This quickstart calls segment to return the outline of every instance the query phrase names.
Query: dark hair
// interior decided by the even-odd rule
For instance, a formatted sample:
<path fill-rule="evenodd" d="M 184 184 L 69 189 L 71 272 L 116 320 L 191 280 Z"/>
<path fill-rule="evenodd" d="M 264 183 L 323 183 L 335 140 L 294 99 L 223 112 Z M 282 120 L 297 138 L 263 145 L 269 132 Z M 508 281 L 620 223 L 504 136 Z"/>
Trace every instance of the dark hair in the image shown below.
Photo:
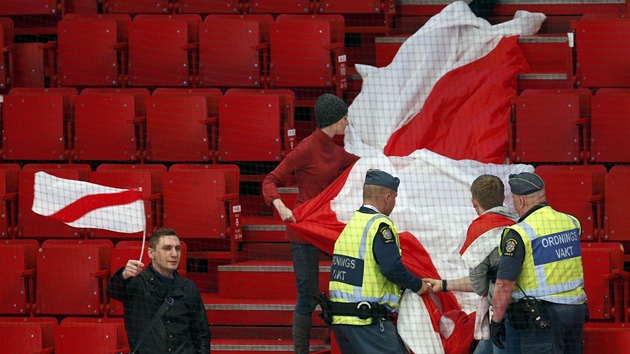
<path fill-rule="evenodd" d="M 495 207 L 503 205 L 505 197 L 504 194 L 504 184 L 497 176 L 485 174 L 478 177 L 472 184 L 470 189 L 472 196 L 485 211 Z"/>
<path fill-rule="evenodd" d="M 174 229 L 168 228 L 160 228 L 154 232 L 150 238 L 149 243 L 149 247 L 155 250 L 159 241 L 161 237 L 166 236 L 174 236 L 178 237 Z"/>

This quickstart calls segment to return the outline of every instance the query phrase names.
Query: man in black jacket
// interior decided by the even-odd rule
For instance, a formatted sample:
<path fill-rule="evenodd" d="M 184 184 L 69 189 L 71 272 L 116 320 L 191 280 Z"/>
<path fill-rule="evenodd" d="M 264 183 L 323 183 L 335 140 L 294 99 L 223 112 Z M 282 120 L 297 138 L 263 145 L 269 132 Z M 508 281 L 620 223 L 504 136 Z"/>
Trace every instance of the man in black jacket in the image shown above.
<path fill-rule="evenodd" d="M 151 262 L 145 269 L 142 262 L 135 260 L 129 260 L 125 267 L 118 270 L 109 281 L 106 291 L 109 297 L 123 302 L 125 322 L 130 347 L 135 354 L 159 353 L 206 354 L 210 352 L 210 333 L 203 302 L 200 293 L 193 282 L 180 276 L 176 270 L 181 259 L 181 247 L 179 239 L 174 230 L 165 227 L 156 231 L 150 239 L 148 252 Z M 164 305 L 163 313 L 154 323 L 152 319 Z"/>

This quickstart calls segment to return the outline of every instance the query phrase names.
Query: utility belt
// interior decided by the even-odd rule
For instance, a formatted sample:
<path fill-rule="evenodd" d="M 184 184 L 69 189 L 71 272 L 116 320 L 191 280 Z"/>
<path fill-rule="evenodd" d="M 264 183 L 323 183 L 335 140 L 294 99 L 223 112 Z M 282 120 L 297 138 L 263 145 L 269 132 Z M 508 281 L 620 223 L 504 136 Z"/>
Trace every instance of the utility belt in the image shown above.
<path fill-rule="evenodd" d="M 364 301 L 356 303 L 350 303 L 332 302 L 328 301 L 326 294 L 323 293 L 317 297 L 317 301 L 322 309 L 320 316 L 329 326 L 332 322 L 332 316 L 348 316 L 357 317 L 363 320 L 372 318 L 374 324 L 385 320 L 389 320 L 390 314 L 390 309 L 383 305 L 373 302 Z"/>

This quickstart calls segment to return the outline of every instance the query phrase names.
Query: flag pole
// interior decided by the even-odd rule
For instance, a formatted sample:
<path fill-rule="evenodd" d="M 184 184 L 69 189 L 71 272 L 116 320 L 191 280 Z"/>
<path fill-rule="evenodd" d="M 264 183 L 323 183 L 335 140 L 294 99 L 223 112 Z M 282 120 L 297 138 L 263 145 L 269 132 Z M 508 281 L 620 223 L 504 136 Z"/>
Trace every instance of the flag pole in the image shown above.
<path fill-rule="evenodd" d="M 146 225 L 143 231 L 143 235 L 141 251 L 139 259 L 140 263 L 142 260 L 143 254 L 145 246 L 146 238 Z"/>

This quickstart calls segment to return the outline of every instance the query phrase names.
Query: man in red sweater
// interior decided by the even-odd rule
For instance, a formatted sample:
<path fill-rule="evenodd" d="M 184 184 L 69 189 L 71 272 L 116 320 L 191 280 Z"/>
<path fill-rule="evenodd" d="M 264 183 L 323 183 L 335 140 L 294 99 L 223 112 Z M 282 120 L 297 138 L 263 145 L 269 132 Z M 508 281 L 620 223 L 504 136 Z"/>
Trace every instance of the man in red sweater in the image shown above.
<path fill-rule="evenodd" d="M 263 181 L 262 190 L 265 202 L 275 207 L 284 222 L 296 222 L 292 210 L 285 206 L 276 187 L 291 177 L 294 172 L 299 192 L 296 202 L 296 207 L 319 194 L 345 170 L 358 160 L 358 156 L 349 153 L 333 142 L 333 137 L 338 134 L 344 134 L 345 128 L 349 124 L 347 116 L 348 106 L 339 98 L 331 94 L 324 94 L 317 99 L 315 106 L 315 114 L 318 128 L 300 143 L 286 157 Z M 290 242 L 297 288 L 298 297 L 294 312 L 292 329 L 295 353 L 309 353 L 309 347 L 312 313 L 316 306 L 315 298 L 319 293 L 319 249 L 312 245 L 288 228 L 286 237 Z"/>

